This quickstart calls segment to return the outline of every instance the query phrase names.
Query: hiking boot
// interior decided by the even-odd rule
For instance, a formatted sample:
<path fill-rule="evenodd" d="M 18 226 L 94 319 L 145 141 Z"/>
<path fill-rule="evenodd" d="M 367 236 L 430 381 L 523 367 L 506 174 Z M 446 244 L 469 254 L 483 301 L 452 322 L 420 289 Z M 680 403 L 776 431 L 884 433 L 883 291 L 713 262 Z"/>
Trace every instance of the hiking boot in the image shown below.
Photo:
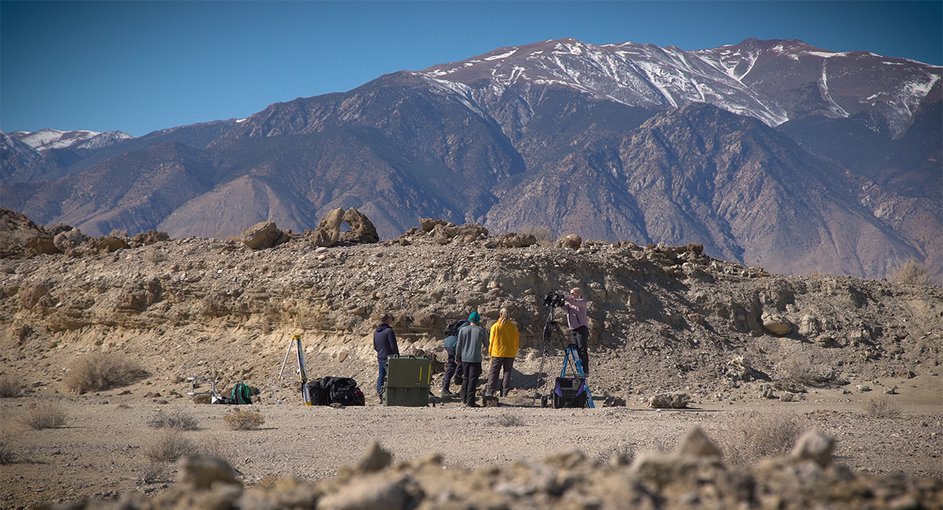
<path fill-rule="evenodd" d="M 467 403 L 466 402 L 465 407 L 470 408 L 476 408 L 480 407 L 477 403 L 473 402 L 469 403 Z"/>
<path fill-rule="evenodd" d="M 440 396 L 443 398 L 448 397 L 452 397 L 453 395 L 453 393 L 448 389 L 446 388 L 442 390 Z"/>

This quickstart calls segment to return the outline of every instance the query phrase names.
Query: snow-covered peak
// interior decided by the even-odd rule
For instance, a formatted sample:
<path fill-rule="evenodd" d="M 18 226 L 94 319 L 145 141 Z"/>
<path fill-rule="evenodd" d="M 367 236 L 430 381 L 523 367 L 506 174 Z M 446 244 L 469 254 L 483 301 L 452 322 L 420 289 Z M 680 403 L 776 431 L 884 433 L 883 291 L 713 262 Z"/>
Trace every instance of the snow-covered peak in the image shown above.
<path fill-rule="evenodd" d="M 99 132 L 84 130 L 63 131 L 46 128 L 34 132 L 20 131 L 10 133 L 13 137 L 40 152 L 51 149 L 75 148 L 84 149 L 91 149 L 104 147 L 132 137 L 131 135 L 119 131 Z"/>
<path fill-rule="evenodd" d="M 689 51 L 672 46 L 663 47 L 629 42 L 613 44 L 596 45 L 569 38 L 499 49 L 470 59 L 431 67 L 420 73 L 437 80 L 467 85 L 482 94 L 499 96 L 509 87 L 552 86 L 566 87 L 599 99 L 649 109 L 670 109 L 693 103 L 709 103 L 731 112 L 755 117 L 773 127 L 798 116 L 820 114 L 836 117 L 847 117 L 863 110 L 875 111 L 885 117 L 891 132 L 897 136 L 907 129 L 915 110 L 940 78 L 940 68 L 901 59 L 894 59 L 863 51 L 843 52 L 825 50 L 797 40 L 746 40 L 739 44 L 710 49 Z"/>

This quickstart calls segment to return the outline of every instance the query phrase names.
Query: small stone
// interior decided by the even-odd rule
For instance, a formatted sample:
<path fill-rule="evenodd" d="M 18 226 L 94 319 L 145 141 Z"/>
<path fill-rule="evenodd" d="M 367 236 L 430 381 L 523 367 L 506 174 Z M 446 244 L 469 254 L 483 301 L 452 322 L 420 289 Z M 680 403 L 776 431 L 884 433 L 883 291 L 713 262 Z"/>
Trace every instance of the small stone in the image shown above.
<path fill-rule="evenodd" d="M 196 456 L 188 455 L 181 458 L 178 462 L 178 482 L 192 487 L 197 490 L 208 490 L 216 482 L 232 484 L 238 483 L 233 468 L 222 458 L 210 456 Z"/>
<path fill-rule="evenodd" d="M 812 429 L 801 436 L 790 455 L 793 459 L 800 460 L 812 460 L 822 467 L 826 467 L 832 463 L 832 454 L 834 447 L 834 440 L 820 432 Z"/>
<path fill-rule="evenodd" d="M 357 463 L 357 469 L 366 472 L 372 472 L 381 470 L 389 465 L 392 460 L 392 455 L 388 452 L 381 448 L 378 442 L 374 441 L 363 458 Z"/>
<path fill-rule="evenodd" d="M 700 427 L 695 427 L 689 431 L 679 446 L 678 454 L 697 457 L 720 457 L 722 454 L 720 450 L 707 436 Z"/>

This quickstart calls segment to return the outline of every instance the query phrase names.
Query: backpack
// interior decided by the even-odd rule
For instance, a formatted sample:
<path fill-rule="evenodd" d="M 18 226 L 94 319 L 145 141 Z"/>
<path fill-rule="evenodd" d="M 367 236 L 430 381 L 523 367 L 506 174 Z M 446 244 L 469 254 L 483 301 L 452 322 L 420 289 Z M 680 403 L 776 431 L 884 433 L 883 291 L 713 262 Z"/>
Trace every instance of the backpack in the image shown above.
<path fill-rule="evenodd" d="M 452 323 L 448 325 L 444 332 L 444 337 L 454 336 L 458 336 L 458 329 L 470 323 L 466 320 L 462 319 Z"/>
<path fill-rule="evenodd" d="M 332 403 L 338 403 L 347 406 L 361 406 L 365 405 L 365 398 L 363 392 L 358 388 L 355 380 L 351 378 L 337 377 L 332 377 L 329 382 L 330 394 L 330 399 Z"/>
<path fill-rule="evenodd" d="M 252 395 L 253 391 L 251 387 L 243 382 L 239 381 L 232 389 L 230 395 L 230 403 L 239 405 L 252 404 Z"/>

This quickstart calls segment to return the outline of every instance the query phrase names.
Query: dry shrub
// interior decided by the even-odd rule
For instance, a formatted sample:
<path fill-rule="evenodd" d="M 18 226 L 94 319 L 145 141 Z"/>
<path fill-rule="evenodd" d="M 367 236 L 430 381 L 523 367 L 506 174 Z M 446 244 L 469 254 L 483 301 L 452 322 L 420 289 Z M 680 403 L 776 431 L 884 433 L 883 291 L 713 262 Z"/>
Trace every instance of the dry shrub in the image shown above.
<path fill-rule="evenodd" d="M 233 430 L 257 430 L 265 421 L 261 412 L 255 411 L 244 410 L 240 408 L 236 408 L 224 415 L 224 420 L 228 427 Z"/>
<path fill-rule="evenodd" d="M 182 411 L 177 410 L 170 413 L 166 413 L 159 411 L 152 416 L 146 421 L 147 425 L 153 428 L 165 428 L 181 430 L 196 430 L 198 427 L 198 421 L 191 415 Z"/>
<path fill-rule="evenodd" d="M 146 371 L 137 363 L 122 355 L 103 353 L 93 353 L 74 363 L 65 381 L 66 386 L 71 390 L 81 394 L 90 391 L 99 391 L 130 384 L 146 376 Z"/>
<path fill-rule="evenodd" d="M 504 427 L 514 427 L 523 426 L 524 422 L 519 416 L 508 413 L 497 416 L 491 423 L 494 425 Z"/>
<path fill-rule="evenodd" d="M 169 465 L 165 462 L 151 462 L 141 470 L 139 477 L 139 481 L 145 484 L 162 483 L 171 482 Z"/>
<path fill-rule="evenodd" d="M 67 416 L 65 412 L 61 407 L 54 405 L 45 405 L 30 410 L 23 418 L 23 423 L 33 429 L 37 430 L 61 427 L 65 423 Z"/>
<path fill-rule="evenodd" d="M 910 259 L 902 265 L 892 278 L 895 281 L 906 284 L 929 285 L 929 271 L 927 267 L 919 262 L 915 259 Z"/>
<path fill-rule="evenodd" d="M 866 405 L 866 410 L 868 415 L 875 418 L 892 418 L 900 415 L 900 411 L 887 397 L 880 397 L 868 401 Z"/>
<path fill-rule="evenodd" d="M 762 458 L 783 455 L 789 452 L 793 447 L 803 431 L 803 425 L 795 418 L 790 416 L 764 415 L 754 414 L 733 422 L 719 433 L 717 441 L 729 463 L 735 466 L 741 466 L 753 463 Z"/>
<path fill-rule="evenodd" d="M 619 464 L 631 464 L 635 457 L 636 453 L 634 446 L 627 443 L 621 443 L 601 450 L 596 453 L 595 459 L 597 464 L 609 464 L 615 461 Z"/>
<path fill-rule="evenodd" d="M 6 375 L 4 376 L 0 376 L 0 398 L 9 398 L 18 396 L 22 390 L 22 384 L 12 376 Z"/>
<path fill-rule="evenodd" d="M 806 386 L 815 387 L 827 387 L 836 382 L 837 378 L 833 368 L 827 365 L 815 364 L 808 355 L 794 354 L 777 365 L 781 376 L 785 381 Z"/>
<path fill-rule="evenodd" d="M 4 465 L 11 464 L 15 461 L 15 454 L 12 449 L 8 444 L 4 442 L 0 442 L 0 465 Z"/>
<path fill-rule="evenodd" d="M 200 449 L 198 444 L 186 437 L 178 431 L 171 430 L 163 433 L 156 437 L 144 450 L 144 455 L 150 460 L 155 463 L 168 462 L 172 462 L 185 455 L 192 454 L 200 454 Z"/>

